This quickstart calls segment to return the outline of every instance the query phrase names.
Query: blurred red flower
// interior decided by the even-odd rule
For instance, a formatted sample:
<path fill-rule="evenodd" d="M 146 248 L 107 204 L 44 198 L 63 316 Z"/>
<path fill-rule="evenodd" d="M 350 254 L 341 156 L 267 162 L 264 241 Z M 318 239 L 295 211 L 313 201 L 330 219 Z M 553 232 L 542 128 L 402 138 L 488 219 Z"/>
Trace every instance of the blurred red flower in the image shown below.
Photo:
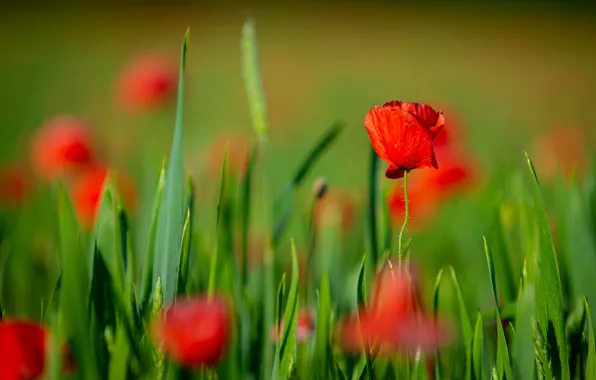
<path fill-rule="evenodd" d="M 364 124 L 374 149 L 380 158 L 389 164 L 386 173 L 387 178 L 394 179 L 403 177 L 403 172 L 418 168 L 428 167 L 439 168 L 433 148 L 433 139 L 445 124 L 445 120 L 441 112 L 437 112 L 427 105 L 408 102 L 392 101 L 380 106 L 376 106 L 370 109 L 364 120 Z"/>
<path fill-rule="evenodd" d="M 227 167 L 229 171 L 235 172 L 239 171 L 243 173 L 246 167 L 251 148 L 251 136 L 240 133 L 226 133 L 215 138 L 205 152 L 205 158 L 206 168 L 210 175 L 216 178 L 220 176 L 226 145 L 227 144 L 228 148 Z"/>
<path fill-rule="evenodd" d="M 298 314 L 297 321 L 297 330 L 296 334 L 298 343 L 302 343 L 306 341 L 314 332 L 315 328 L 314 317 L 311 311 L 302 311 Z M 281 339 L 283 334 L 284 322 L 284 317 L 282 319 L 278 333 L 276 335 L 276 326 L 272 326 L 270 332 L 270 337 L 271 341 L 275 342 L 277 338 Z"/>
<path fill-rule="evenodd" d="M 226 352 L 230 335 L 231 319 L 228 303 L 222 298 L 216 296 L 211 299 L 204 296 L 200 296 L 184 300 L 177 300 L 172 307 L 165 312 L 162 317 L 155 321 L 152 328 L 153 338 L 155 342 L 163 348 L 165 354 L 178 364 L 188 367 L 213 367 L 220 361 Z"/>
<path fill-rule="evenodd" d="M 25 170 L 16 166 L 9 165 L 4 167 L 0 168 L 0 203 L 8 207 L 21 205 L 24 201 L 28 193 L 29 187 L 26 175 Z"/>
<path fill-rule="evenodd" d="M 531 151 L 533 163 L 541 179 L 550 180 L 554 179 L 557 169 L 565 177 L 571 176 L 574 171 L 580 175 L 584 172 L 588 161 L 588 156 L 586 152 L 584 143 L 586 138 L 579 129 L 570 127 L 561 127 L 552 129 L 547 132 L 534 142 Z"/>
<path fill-rule="evenodd" d="M 445 147 L 456 148 L 460 146 L 464 136 L 464 130 L 462 121 L 455 109 L 451 106 L 445 106 L 441 107 L 443 115 L 446 117 L 446 125 L 437 132 L 433 141 L 434 148 L 443 148 Z"/>
<path fill-rule="evenodd" d="M 39 323 L 35 322 L 20 320 L 6 320 L 0 323 L 0 379 L 13 380 L 21 380 L 36 379 L 43 375 L 45 364 L 46 354 L 46 350 L 48 342 L 48 333 Z M 70 372 L 74 370 L 74 364 L 70 355 L 68 346 L 63 346 L 62 352 L 64 359 L 63 367 L 65 371 Z"/>
<path fill-rule="evenodd" d="M 350 316 L 340 322 L 340 343 L 345 350 L 351 352 L 362 351 L 365 347 L 364 343 L 378 347 L 381 351 L 392 352 L 406 352 L 419 349 L 423 351 L 432 350 L 447 343 L 449 336 L 446 326 L 423 314 L 417 302 L 418 298 L 416 284 L 410 272 L 394 263 L 392 266 L 388 266 L 379 273 L 376 282 L 375 291 L 369 308 L 360 310 L 359 314 Z"/>
<path fill-rule="evenodd" d="M 408 192 L 410 216 L 410 226 L 415 228 L 420 226 L 430 218 L 444 201 L 458 192 L 471 188 L 475 180 L 476 172 L 475 168 L 470 164 L 470 160 L 465 158 L 461 155 L 445 150 L 442 154 L 442 165 L 438 170 L 424 171 L 413 175 L 408 185 Z M 389 208 L 393 222 L 397 224 L 402 223 L 405 212 L 405 205 L 403 187 L 396 184 L 393 188 L 388 198 Z"/>
<path fill-rule="evenodd" d="M 176 87 L 177 72 L 176 65 L 170 60 L 164 56 L 152 55 L 145 55 L 137 58 L 129 63 L 122 72 L 117 83 L 117 100 L 122 108 L 133 111 L 145 111 L 153 109 L 163 105 L 174 99 Z"/>
<path fill-rule="evenodd" d="M 80 223 L 86 229 L 93 227 L 99 207 L 105 182 L 108 174 L 108 170 L 100 165 L 89 169 L 80 174 L 76 179 L 71 190 L 73 203 Z M 115 190 L 119 196 L 121 196 L 125 206 L 135 209 L 136 196 L 132 182 L 125 176 L 118 172 L 115 178 Z"/>
<path fill-rule="evenodd" d="M 50 120 L 39 129 L 33 137 L 32 142 L 32 163 L 34 168 L 39 176 L 45 179 L 52 179 L 75 169 L 79 169 L 92 163 L 94 159 L 94 155 L 91 138 L 88 125 L 81 120 L 73 116 L 65 115 L 61 115 Z"/>

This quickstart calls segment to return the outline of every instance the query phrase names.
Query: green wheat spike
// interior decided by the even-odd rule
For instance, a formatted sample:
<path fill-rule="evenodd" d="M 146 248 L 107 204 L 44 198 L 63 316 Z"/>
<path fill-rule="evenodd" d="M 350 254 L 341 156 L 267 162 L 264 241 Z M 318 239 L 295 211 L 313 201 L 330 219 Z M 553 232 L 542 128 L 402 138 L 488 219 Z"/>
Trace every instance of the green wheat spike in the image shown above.
<path fill-rule="evenodd" d="M 152 306 L 152 317 L 154 318 L 160 315 L 162 311 L 163 305 L 163 289 L 161 279 L 162 278 L 158 277 L 156 283 Z"/>
<path fill-rule="evenodd" d="M 163 289 L 160 277 L 157 277 L 154 294 L 152 308 L 152 317 L 154 318 L 158 317 L 161 313 L 163 308 Z M 162 380 L 164 373 L 164 367 L 165 363 L 163 350 L 158 346 L 155 351 L 154 358 L 155 367 L 156 371 L 155 378 L 157 380 Z"/>
<path fill-rule="evenodd" d="M 242 29 L 242 38 L 241 42 L 242 52 L 242 62 L 243 74 L 248 100 L 249 108 L 254 130 L 259 138 L 266 136 L 268 128 L 266 117 L 266 109 L 262 86 L 258 57 L 258 50 L 256 34 L 254 23 L 250 18 L 245 23 Z"/>
<path fill-rule="evenodd" d="M 546 379 L 545 368 L 551 370 L 551 363 L 548 358 L 548 354 L 546 348 L 544 337 L 539 327 L 537 322 L 532 323 L 533 332 L 533 336 L 535 352 L 536 370 L 537 379 L 542 380 Z"/>

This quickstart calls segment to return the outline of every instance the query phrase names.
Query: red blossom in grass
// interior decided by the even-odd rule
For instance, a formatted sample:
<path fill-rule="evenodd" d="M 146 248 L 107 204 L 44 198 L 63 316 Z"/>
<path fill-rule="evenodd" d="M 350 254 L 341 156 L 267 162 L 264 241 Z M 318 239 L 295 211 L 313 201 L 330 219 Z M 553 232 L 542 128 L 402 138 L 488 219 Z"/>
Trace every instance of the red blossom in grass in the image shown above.
<path fill-rule="evenodd" d="M 213 367 L 220 361 L 226 352 L 230 337 L 231 317 L 228 303 L 223 299 L 216 296 L 210 299 L 204 296 L 177 301 L 152 325 L 152 333 L 155 343 L 161 346 L 165 354 L 172 360 L 181 365 L 192 368 L 203 367 Z"/>
<path fill-rule="evenodd" d="M 376 106 L 370 109 L 364 120 L 364 124 L 374 149 L 380 158 L 389 164 L 385 175 L 391 179 L 401 178 L 405 172 L 418 168 L 430 167 L 439 168 L 433 147 L 433 140 L 435 136 L 444 126 L 445 120 L 441 112 L 437 112 L 427 105 L 408 102 L 392 101 L 380 106 Z"/>
<path fill-rule="evenodd" d="M 530 152 L 535 167 L 541 179 L 552 180 L 555 176 L 558 169 L 564 177 L 570 177 L 574 171 L 581 176 L 586 168 L 588 160 L 588 156 L 584 146 L 586 137 L 578 128 L 562 127 L 550 130 L 535 141 Z"/>
<path fill-rule="evenodd" d="M 24 169 L 16 166 L 7 166 L 0 168 L 0 204 L 11 207 L 21 205 L 24 201 L 27 195 L 29 186 Z"/>
<path fill-rule="evenodd" d="M 472 165 L 470 159 L 465 158 L 461 155 L 445 150 L 442 155 L 442 166 L 437 170 L 420 172 L 413 175 L 409 182 L 410 226 L 414 228 L 421 225 L 436 213 L 438 207 L 447 199 L 451 197 L 456 193 L 469 189 L 475 183 L 476 169 Z M 388 199 L 389 209 L 394 223 L 402 223 L 405 211 L 403 187 L 396 184 L 391 191 Z"/>
<path fill-rule="evenodd" d="M 417 294 L 416 284 L 410 272 L 398 267 L 396 262 L 390 267 L 386 267 L 378 276 L 373 297 L 369 308 L 360 310 L 358 315 L 349 316 L 340 323 L 340 343 L 345 350 L 351 352 L 358 352 L 365 349 L 365 343 L 370 346 L 378 347 L 381 352 L 409 352 L 414 350 L 431 351 L 447 343 L 449 339 L 449 334 L 443 323 L 437 322 L 428 316 L 424 315 L 417 303 L 419 298 Z"/>
<path fill-rule="evenodd" d="M 139 57 L 128 64 L 123 71 L 117 82 L 117 99 L 121 107 L 133 111 L 145 111 L 153 109 L 163 105 L 174 99 L 176 87 L 177 72 L 176 65 L 166 57 L 154 55 L 148 55 Z"/>
<path fill-rule="evenodd" d="M 46 351 L 49 340 L 48 332 L 38 323 L 29 321 L 19 320 L 7 320 L 0 323 L 0 379 L 11 380 L 22 380 L 37 379 L 43 375 L 47 353 Z M 68 346 L 63 346 L 62 351 L 64 361 L 63 365 L 65 371 L 70 372 L 74 371 L 74 365 Z"/>
<path fill-rule="evenodd" d="M 98 166 L 89 169 L 80 174 L 74 183 L 71 190 L 73 203 L 80 223 L 85 229 L 89 229 L 93 226 L 99 208 L 105 182 L 108 175 L 108 169 Z M 119 196 L 123 199 L 124 205 L 134 209 L 136 199 L 134 189 L 131 181 L 126 177 L 119 173 L 115 177 L 115 190 Z"/>
<path fill-rule="evenodd" d="M 297 321 L 297 329 L 296 334 L 298 343 L 306 342 L 309 337 L 314 333 L 315 327 L 314 318 L 313 314 L 309 311 L 302 311 L 298 314 Z M 277 338 L 281 339 L 283 334 L 284 324 L 284 319 L 282 319 L 279 330 L 277 335 L 276 332 L 275 326 L 271 326 L 270 337 L 271 341 L 275 342 Z"/>
<path fill-rule="evenodd" d="M 39 129 L 33 137 L 31 150 L 32 162 L 34 169 L 41 178 L 50 179 L 60 176 L 66 173 L 86 166 L 92 163 L 94 159 L 94 155 L 89 128 L 83 121 L 73 116 L 65 115 L 61 115 L 50 120 Z"/>

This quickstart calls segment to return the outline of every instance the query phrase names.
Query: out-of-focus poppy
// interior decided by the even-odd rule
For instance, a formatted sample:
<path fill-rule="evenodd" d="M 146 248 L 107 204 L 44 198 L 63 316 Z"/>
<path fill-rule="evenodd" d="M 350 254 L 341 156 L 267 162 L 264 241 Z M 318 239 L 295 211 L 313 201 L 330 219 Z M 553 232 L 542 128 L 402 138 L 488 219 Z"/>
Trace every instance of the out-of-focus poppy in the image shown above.
<path fill-rule="evenodd" d="M 25 199 L 28 193 L 28 179 L 27 181 L 25 170 L 16 166 L 8 165 L 0 168 L 0 204 L 10 207 L 21 205 Z"/>
<path fill-rule="evenodd" d="M 308 338 L 312 335 L 315 329 L 314 317 L 311 311 L 302 311 L 298 314 L 297 321 L 297 328 L 296 332 L 297 338 L 298 343 L 306 342 Z M 271 326 L 270 338 L 274 343 L 278 337 L 280 340 L 282 337 L 284 326 L 284 319 L 282 318 L 279 329 L 278 333 L 276 335 L 276 326 Z"/>
<path fill-rule="evenodd" d="M 178 364 L 191 368 L 202 367 L 213 367 L 220 361 L 226 352 L 230 335 L 231 318 L 228 303 L 222 298 L 216 296 L 210 299 L 204 296 L 182 300 L 178 300 L 152 325 L 152 332 L 154 341 L 161 346 L 165 354 Z"/>
<path fill-rule="evenodd" d="M 145 111 L 153 109 L 168 103 L 174 99 L 176 87 L 177 70 L 175 64 L 166 57 L 157 55 L 145 55 L 137 58 L 129 63 L 122 72 L 117 83 L 117 99 L 121 107 L 133 111 Z"/>
<path fill-rule="evenodd" d="M 328 223 L 339 222 L 342 231 L 348 233 L 354 220 L 355 208 L 353 199 L 347 194 L 332 190 L 326 190 L 325 194 L 316 202 L 314 213 L 314 222 L 318 229 L 319 228 Z"/>
<path fill-rule="evenodd" d="M 364 120 L 364 124 L 374 149 L 380 158 L 389 164 L 385 175 L 391 179 L 403 178 L 404 172 L 419 168 L 429 167 L 438 168 L 438 165 L 433 147 L 433 140 L 435 136 L 445 125 L 445 120 L 441 112 L 437 112 L 428 105 L 408 102 L 392 101 L 380 106 L 376 106 L 370 109 Z"/>
<path fill-rule="evenodd" d="M 41 377 L 44 371 L 47 346 L 49 338 L 46 330 L 38 323 L 22 320 L 8 320 L 0 322 L 0 379 L 13 380 L 24 380 L 35 379 Z M 68 346 L 63 346 L 64 370 L 70 372 L 75 369 L 71 358 L 68 354 L 69 350 Z"/>
<path fill-rule="evenodd" d="M 415 228 L 420 226 L 432 216 L 444 201 L 458 192 L 471 187 L 476 177 L 476 169 L 470 164 L 470 160 L 465 158 L 461 154 L 457 154 L 443 150 L 441 167 L 437 170 L 431 170 L 415 173 L 408 184 L 408 194 L 410 217 L 410 226 Z M 405 205 L 403 187 L 396 184 L 391 191 L 388 200 L 389 209 L 394 223 L 400 223 L 403 219 L 405 211 Z"/>
<path fill-rule="evenodd" d="M 107 168 L 101 166 L 97 166 L 88 169 L 82 173 L 76 179 L 72 187 L 72 198 L 79 221 L 84 228 L 88 229 L 92 227 L 95 221 L 100 203 L 105 182 L 107 178 L 108 172 Z M 114 179 L 115 191 L 121 196 L 125 206 L 131 208 L 135 208 L 135 194 L 133 184 L 127 177 L 118 172 Z"/>
<path fill-rule="evenodd" d="M 228 148 L 227 165 L 228 170 L 235 172 L 244 172 L 248 157 L 250 153 L 251 140 L 249 136 L 239 133 L 229 133 L 217 137 L 212 141 L 205 153 L 205 160 L 206 168 L 209 174 L 214 177 L 219 177 L 221 172 L 221 168 L 226 147 L 226 143 Z"/>
<path fill-rule="evenodd" d="M 50 120 L 40 128 L 33 137 L 31 151 L 33 167 L 40 177 L 46 179 L 51 179 L 77 169 L 88 166 L 94 161 L 94 152 L 92 146 L 92 140 L 88 125 L 77 117 L 66 115 L 61 115 Z"/>
<path fill-rule="evenodd" d="M 440 152 L 437 151 L 442 148 L 459 149 L 464 138 L 464 125 L 462 121 L 461 116 L 452 106 L 443 106 L 441 109 L 446 121 L 445 126 L 438 131 L 433 141 L 433 145 L 439 156 L 441 156 Z"/>
<path fill-rule="evenodd" d="M 575 171 L 579 175 L 583 174 L 587 164 L 588 158 L 584 145 L 585 137 L 579 129 L 570 127 L 562 127 L 551 129 L 535 141 L 530 151 L 534 165 L 541 179 L 549 180 L 553 180 L 558 169 L 563 176 L 568 177 Z"/>
<path fill-rule="evenodd" d="M 386 267 L 378 276 L 374 293 L 369 309 L 359 310 L 359 315 L 349 316 L 340 323 L 340 342 L 346 351 L 354 352 L 361 351 L 365 348 L 365 344 L 373 345 L 383 352 L 407 352 L 415 350 L 430 351 L 448 342 L 449 335 L 445 325 L 423 314 L 417 304 L 416 286 L 411 273 L 400 267 L 396 263 L 391 267 Z"/>

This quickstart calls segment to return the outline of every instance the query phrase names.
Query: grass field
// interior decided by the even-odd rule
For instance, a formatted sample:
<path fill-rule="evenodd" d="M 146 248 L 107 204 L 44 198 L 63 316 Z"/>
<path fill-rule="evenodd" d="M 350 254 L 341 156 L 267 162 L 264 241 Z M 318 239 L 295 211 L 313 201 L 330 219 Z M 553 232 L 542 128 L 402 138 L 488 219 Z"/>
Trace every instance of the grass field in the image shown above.
<path fill-rule="evenodd" d="M 441 298 L 442 314 L 456 321 L 461 315 L 456 306 L 458 289 L 447 285 L 432 293 L 438 270 L 453 265 L 472 321 L 480 309 L 487 316 L 494 308 L 482 236 L 486 237 L 493 251 L 499 300 L 505 315 L 526 293 L 527 287 L 518 287 L 524 264 L 544 250 L 543 222 L 550 217 L 559 261 L 566 319 L 576 311 L 575 302 L 592 293 L 587 280 L 594 247 L 595 213 L 593 167 L 578 175 L 581 181 L 544 181 L 542 189 L 547 214 L 540 213 L 524 151 L 541 158 L 533 142 L 553 128 L 582 132 L 582 143 L 590 156 L 596 115 L 592 110 L 596 85 L 594 40 L 596 28 L 592 11 L 489 6 L 431 7 L 372 5 L 295 5 L 282 9 L 173 6 L 62 9 L 6 8 L 0 11 L 0 160 L 30 167 L 30 138 L 45 121 L 58 114 L 75 114 L 90 122 L 105 164 L 130 175 L 136 188 L 138 207 L 130 213 L 132 248 L 138 271 L 127 276 L 139 283 L 149 241 L 152 210 L 161 161 L 170 151 L 176 115 L 175 102 L 143 114 L 120 109 L 115 96 L 117 78 L 129 60 L 149 52 L 161 53 L 178 63 L 180 41 L 188 25 L 192 32 L 186 62 L 183 154 L 185 171 L 194 175 L 192 274 L 199 279 L 188 285 L 187 293 L 206 289 L 212 246 L 220 244 L 215 232 L 220 167 L 213 169 L 206 154 L 213 145 L 235 135 L 249 147 L 254 138 L 242 73 L 240 33 L 247 14 L 253 17 L 258 31 L 259 58 L 269 121 L 271 198 L 280 196 L 296 170 L 327 128 L 340 119 L 347 127 L 295 191 L 293 216 L 275 259 L 274 286 L 291 266 L 290 237 L 295 238 L 301 264 L 310 246 L 308 223 L 314 181 L 321 176 L 327 180 L 330 194 L 350 196 L 355 217 L 348 231 L 322 231 L 316 250 L 316 277 L 326 271 L 337 316 L 349 311 L 363 254 L 370 260 L 368 206 L 371 147 L 362 120 L 371 107 L 393 99 L 424 103 L 441 110 L 478 178 L 470 192 L 455 195 L 433 210 L 433 218 L 422 228 L 411 228 L 410 256 L 420 269 L 426 305 Z M 49 305 L 62 264 L 55 260 L 64 231 L 56 226 L 55 188 L 41 184 L 31 173 L 32 195 L 22 207 L 5 211 L 0 259 L 0 303 L 7 315 L 39 318 Z M 244 291 L 257 298 L 263 289 L 273 299 L 274 293 L 264 268 L 257 267 Z M 255 200 L 252 241 L 271 234 L 261 200 Z M 462 374 L 455 358 L 463 358 L 461 343 L 439 359 L 445 373 Z M 487 355 L 503 351 L 502 343 L 488 347 L 483 361 L 487 375 L 495 361 Z M 229 202 L 235 207 L 242 203 L 234 176 L 230 178 Z M 217 288 L 234 294 L 230 272 L 222 272 Z M 317 308 L 314 290 L 308 283 L 301 298 L 309 308 Z M 399 225 L 394 225 L 386 248 L 395 249 Z M 227 363 L 219 376 L 244 373 Z M 231 352 L 246 361 L 253 356 L 233 345 Z M 383 178 L 379 194 L 384 196 L 393 183 Z M 376 269 L 367 264 L 367 281 L 372 279 Z M 535 163 L 539 175 L 545 163 L 537 158 Z M 580 150 L 582 146 L 562 146 L 562 150 Z M 339 355 L 342 369 L 351 368 Z M 299 375 L 310 374 L 303 363 Z M 239 236 L 226 235 L 234 245 Z M 528 352 L 526 345 L 511 352 Z M 387 240 L 384 231 L 379 231 L 379 240 Z M 96 241 L 93 232 L 84 239 Z"/>

